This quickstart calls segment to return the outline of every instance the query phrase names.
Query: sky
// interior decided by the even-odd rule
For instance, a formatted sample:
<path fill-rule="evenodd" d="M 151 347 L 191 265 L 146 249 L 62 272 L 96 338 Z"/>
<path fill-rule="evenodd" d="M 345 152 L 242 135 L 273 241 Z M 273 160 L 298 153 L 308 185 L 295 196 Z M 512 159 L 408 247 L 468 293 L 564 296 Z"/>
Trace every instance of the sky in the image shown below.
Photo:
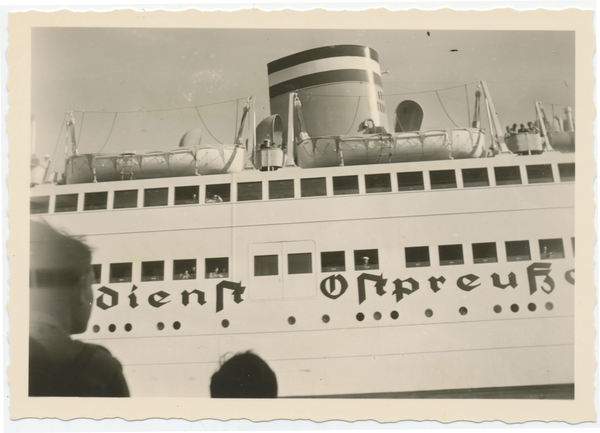
<path fill-rule="evenodd" d="M 394 126 L 393 111 L 402 100 L 411 99 L 420 103 L 425 111 L 422 129 L 468 126 L 472 119 L 476 81 L 485 80 L 491 92 L 502 126 L 535 120 L 534 100 L 556 104 L 557 114 L 561 114 L 565 105 L 575 106 L 575 40 L 573 32 L 499 31 L 384 30 L 165 29 L 106 28 L 35 28 L 32 37 L 32 115 L 35 119 L 35 153 L 52 155 L 59 169 L 64 165 L 65 143 L 63 126 L 66 112 L 73 110 L 80 153 L 138 151 L 176 148 L 185 132 L 198 127 L 203 127 L 203 143 L 232 142 L 241 109 L 247 97 L 253 96 L 257 122 L 269 115 L 267 63 L 293 53 L 321 46 L 340 44 L 366 45 L 378 52 L 382 75 L 390 127 Z"/>

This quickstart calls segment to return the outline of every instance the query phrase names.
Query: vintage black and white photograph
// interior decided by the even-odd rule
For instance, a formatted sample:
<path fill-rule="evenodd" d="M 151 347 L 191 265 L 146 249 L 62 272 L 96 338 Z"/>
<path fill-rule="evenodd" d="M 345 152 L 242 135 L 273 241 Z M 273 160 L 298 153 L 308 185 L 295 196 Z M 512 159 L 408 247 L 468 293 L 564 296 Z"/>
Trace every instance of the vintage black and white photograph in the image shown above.
<path fill-rule="evenodd" d="M 577 141 L 576 31 L 545 30 L 377 29 L 194 28 L 42 26 L 31 29 L 30 169 L 29 184 L 29 296 L 27 396 L 32 397 L 67 397 L 245 399 L 414 399 L 574 401 L 577 390 L 575 360 L 575 219 L 579 145 L 590 155 L 591 144 Z"/>

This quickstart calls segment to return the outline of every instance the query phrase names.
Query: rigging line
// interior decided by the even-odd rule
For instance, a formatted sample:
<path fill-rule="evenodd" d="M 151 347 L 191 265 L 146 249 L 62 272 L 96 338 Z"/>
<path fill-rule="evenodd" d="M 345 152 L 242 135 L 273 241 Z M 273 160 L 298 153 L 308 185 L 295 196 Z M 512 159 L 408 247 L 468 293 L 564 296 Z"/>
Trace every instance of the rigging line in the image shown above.
<path fill-rule="evenodd" d="M 114 113 L 114 116 L 110 131 L 109 132 L 108 136 L 104 144 L 98 153 L 101 153 L 104 148 L 107 144 L 112 134 L 113 128 L 114 130 L 114 124 L 115 126 L 117 115 L 120 113 Z"/>
<path fill-rule="evenodd" d="M 354 117 L 347 132 L 344 134 L 342 135 L 348 135 L 351 131 L 353 125 L 355 125 L 355 121 L 356 121 L 360 106 L 361 95 L 360 97 L 359 95 L 357 105 Z"/>
<path fill-rule="evenodd" d="M 85 111 L 84 109 L 81 122 L 79 135 L 78 135 L 76 144 L 79 148 L 80 139 L 83 129 L 84 122 L 85 116 Z"/>
<path fill-rule="evenodd" d="M 468 118 L 467 121 L 467 126 L 468 124 L 469 126 L 471 117 L 470 116 L 470 110 L 468 92 L 467 86 L 465 83 L 464 89 L 465 87 L 466 102 Z"/>
<path fill-rule="evenodd" d="M 443 103 L 439 94 L 438 95 L 438 91 L 435 91 L 436 94 L 444 111 L 450 120 L 454 125 L 454 126 L 458 128 L 459 127 L 453 120 L 450 116 Z"/>
<path fill-rule="evenodd" d="M 474 82 L 472 83 L 463 84 L 456 86 L 448 87 L 435 90 L 431 90 L 417 91 L 412 92 L 392 93 L 386 93 L 385 97 L 394 96 L 400 96 L 416 94 L 432 93 L 435 92 L 449 90 L 458 88 L 462 88 L 464 86 L 468 85 L 477 84 Z"/>
<path fill-rule="evenodd" d="M 170 108 L 147 110 L 143 110 L 121 111 L 92 111 L 88 110 L 72 111 L 75 113 L 80 113 L 86 111 L 89 113 L 102 114 L 109 114 L 111 113 L 126 114 L 145 113 L 152 112 L 171 111 L 193 109 L 197 107 L 206 107 L 230 103 L 244 98 L 237 98 L 230 100 L 217 102 L 208 104 L 189 107 L 182 107 Z"/>
<path fill-rule="evenodd" d="M 236 99 L 236 117 L 234 127 L 234 142 L 237 135 L 237 129 L 239 113 L 239 99 Z"/>
<path fill-rule="evenodd" d="M 200 119 L 200 120 L 206 129 L 207 131 L 219 144 L 224 144 L 216 138 L 212 133 L 207 126 L 200 113 L 199 108 L 200 107 L 194 107 Z"/>

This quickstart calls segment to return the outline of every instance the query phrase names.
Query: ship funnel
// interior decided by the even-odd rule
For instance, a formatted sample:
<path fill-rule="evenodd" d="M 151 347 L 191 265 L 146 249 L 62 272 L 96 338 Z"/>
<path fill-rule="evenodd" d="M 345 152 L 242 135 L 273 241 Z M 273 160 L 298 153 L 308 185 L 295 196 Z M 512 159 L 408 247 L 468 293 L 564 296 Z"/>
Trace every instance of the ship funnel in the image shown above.
<path fill-rule="evenodd" d="M 307 132 L 309 136 L 343 135 L 354 134 L 366 119 L 371 119 L 376 129 L 389 131 L 386 113 L 378 54 L 368 47 L 353 45 L 337 45 L 317 48 L 294 54 L 274 61 L 268 64 L 268 71 L 271 114 L 280 114 L 283 125 L 288 125 L 289 107 L 289 95 L 292 91 L 297 93 L 301 103 Z"/>

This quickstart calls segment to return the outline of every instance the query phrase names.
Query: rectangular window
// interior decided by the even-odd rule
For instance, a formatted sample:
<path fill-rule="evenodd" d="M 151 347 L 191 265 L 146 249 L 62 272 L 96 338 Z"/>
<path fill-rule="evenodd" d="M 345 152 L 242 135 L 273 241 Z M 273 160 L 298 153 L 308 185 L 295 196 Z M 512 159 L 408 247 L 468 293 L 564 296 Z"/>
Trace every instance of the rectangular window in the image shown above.
<path fill-rule="evenodd" d="M 168 204 L 168 188 L 151 188 L 144 190 L 144 207 L 165 206 Z"/>
<path fill-rule="evenodd" d="M 489 181 L 487 168 L 471 168 L 467 169 L 462 169 L 463 183 L 464 187 L 478 187 L 489 186 Z"/>
<path fill-rule="evenodd" d="M 211 185 L 206 185 L 206 198 L 205 202 L 207 203 L 230 202 L 231 190 L 231 184 L 215 184 Z"/>
<path fill-rule="evenodd" d="M 354 253 L 355 270 L 360 270 L 379 269 L 378 254 L 378 249 L 370 249 L 368 250 L 355 250 Z"/>
<path fill-rule="evenodd" d="M 238 201 L 262 200 L 262 182 L 258 181 L 259 182 L 250 182 L 238 183 Z"/>
<path fill-rule="evenodd" d="M 226 278 L 229 276 L 228 271 L 228 257 L 222 257 L 220 258 L 207 258 L 205 261 L 205 278 Z"/>
<path fill-rule="evenodd" d="M 290 179 L 291 180 L 281 180 L 269 181 L 269 199 L 277 199 L 294 198 L 294 181 Z"/>
<path fill-rule="evenodd" d="M 507 261 L 526 261 L 531 259 L 530 250 L 528 241 L 507 241 L 506 244 Z"/>
<path fill-rule="evenodd" d="M 558 164 L 560 178 L 561 182 L 566 182 L 575 181 L 575 164 L 573 163 L 567 163 L 563 164 Z"/>
<path fill-rule="evenodd" d="M 538 183 L 554 182 L 553 176 L 552 169 L 550 164 L 540 164 L 538 165 L 530 165 L 526 166 L 527 172 L 528 180 L 529 184 Z"/>
<path fill-rule="evenodd" d="M 49 202 L 50 196 L 42 196 L 40 197 L 32 197 L 30 200 L 30 213 L 32 214 L 49 213 Z"/>
<path fill-rule="evenodd" d="M 254 256 L 254 276 L 267 276 L 278 275 L 278 255 L 262 255 L 260 256 Z"/>
<path fill-rule="evenodd" d="M 326 180 L 323 176 L 322 178 L 317 178 L 301 179 L 301 197 L 326 196 Z"/>
<path fill-rule="evenodd" d="M 391 192 L 391 182 L 390 175 L 386 173 L 382 174 L 371 174 L 365 175 L 366 192 L 370 193 Z"/>
<path fill-rule="evenodd" d="M 127 282 L 132 282 L 132 263 L 115 263 L 110 265 L 110 272 L 109 281 L 110 283 Z"/>
<path fill-rule="evenodd" d="M 92 284 L 100 284 L 101 282 L 101 264 L 93 264 L 92 267 L 93 277 Z"/>
<path fill-rule="evenodd" d="M 173 280 L 196 279 L 196 259 L 186 259 L 184 260 L 173 260 Z"/>
<path fill-rule="evenodd" d="M 430 259 L 429 248 L 426 246 L 422 246 L 420 247 L 406 247 L 405 249 L 406 267 L 421 267 L 430 266 Z"/>
<path fill-rule="evenodd" d="M 334 195 L 358 194 L 359 190 L 358 185 L 358 176 L 337 176 L 333 177 L 333 181 Z"/>
<path fill-rule="evenodd" d="M 439 170 L 435 171 L 430 171 L 431 189 L 436 189 L 457 188 L 456 175 L 454 170 Z"/>
<path fill-rule="evenodd" d="M 401 191 L 420 190 L 424 190 L 423 172 L 404 172 L 402 173 L 397 173 L 398 186 L 398 190 Z"/>
<path fill-rule="evenodd" d="M 288 254 L 288 274 L 308 274 L 312 273 L 312 253 L 294 253 L 292 254 Z"/>
<path fill-rule="evenodd" d="M 518 166 L 509 166 L 507 167 L 495 167 L 494 170 L 496 182 L 496 185 L 500 186 L 503 185 L 513 185 L 522 184 L 520 170 Z"/>
<path fill-rule="evenodd" d="M 122 190 L 120 191 L 115 191 L 113 209 L 129 208 L 133 208 L 137 207 L 138 195 L 138 190 Z"/>
<path fill-rule="evenodd" d="M 174 205 L 199 204 L 199 186 L 195 185 L 190 186 L 185 186 L 175 187 L 175 198 Z"/>
<path fill-rule="evenodd" d="M 107 209 L 108 192 L 96 192 L 92 193 L 85 193 L 84 198 L 84 211 L 95 210 L 102 210 Z"/>
<path fill-rule="evenodd" d="M 489 243 L 478 243 L 472 244 L 472 249 L 473 253 L 474 263 L 497 263 L 497 254 L 496 245 L 493 241 Z"/>
<path fill-rule="evenodd" d="M 73 212 L 77 211 L 78 194 L 65 194 L 63 195 L 57 195 L 55 205 L 55 212 Z"/>
<path fill-rule="evenodd" d="M 337 251 L 333 252 L 321 252 L 321 271 L 323 272 L 346 271 L 345 262 L 345 255 L 344 251 Z"/>
<path fill-rule="evenodd" d="M 547 259 L 561 259 L 565 257 L 563 243 L 562 239 L 553 239 L 539 240 L 540 256 L 542 260 Z"/>
<path fill-rule="evenodd" d="M 142 270 L 141 281 L 164 281 L 164 261 L 151 261 L 149 262 L 142 262 Z"/>
<path fill-rule="evenodd" d="M 454 245 L 447 245 L 439 246 L 439 251 L 440 265 L 455 265 L 464 264 L 464 260 L 462 246 L 463 245 L 458 244 Z"/>

